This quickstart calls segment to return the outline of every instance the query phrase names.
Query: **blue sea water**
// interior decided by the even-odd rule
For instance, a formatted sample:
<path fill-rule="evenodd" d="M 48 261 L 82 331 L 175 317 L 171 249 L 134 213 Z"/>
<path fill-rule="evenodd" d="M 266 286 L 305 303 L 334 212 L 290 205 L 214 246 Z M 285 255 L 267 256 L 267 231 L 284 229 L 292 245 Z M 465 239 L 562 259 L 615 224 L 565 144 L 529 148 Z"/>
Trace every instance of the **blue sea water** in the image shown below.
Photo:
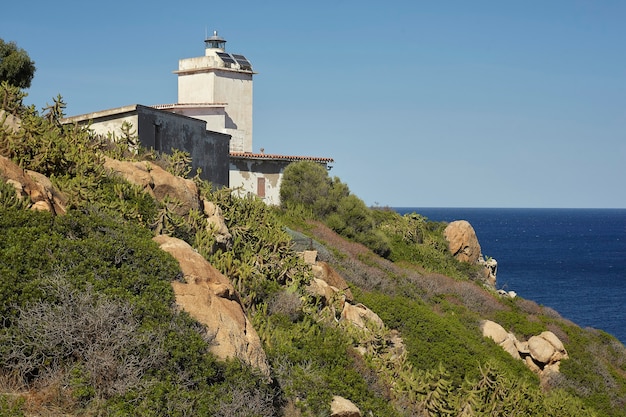
<path fill-rule="evenodd" d="M 497 287 L 515 291 L 518 295 L 554 309 L 564 317 L 583 327 L 593 327 L 610 333 L 626 345 L 626 209 L 507 209 L 485 208 L 395 208 L 400 213 L 416 212 L 434 221 L 468 220 L 475 230 L 484 255 L 495 258 L 498 262 Z"/>

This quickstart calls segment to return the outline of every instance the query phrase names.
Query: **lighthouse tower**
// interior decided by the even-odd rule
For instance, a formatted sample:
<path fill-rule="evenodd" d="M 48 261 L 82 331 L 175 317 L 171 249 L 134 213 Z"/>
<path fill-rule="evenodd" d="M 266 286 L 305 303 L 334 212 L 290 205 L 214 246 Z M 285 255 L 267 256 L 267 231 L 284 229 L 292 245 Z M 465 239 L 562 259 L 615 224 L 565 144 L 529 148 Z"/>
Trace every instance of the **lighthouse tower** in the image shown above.
<path fill-rule="evenodd" d="M 183 59 L 179 60 L 179 69 L 173 72 L 178 75 L 178 103 L 166 110 L 207 121 L 206 129 L 231 135 L 230 148 L 231 152 L 252 152 L 253 100 L 253 72 L 251 63 L 243 55 L 227 53 L 225 48 L 226 40 L 220 37 L 215 30 L 212 36 L 205 39 L 205 56 Z"/>

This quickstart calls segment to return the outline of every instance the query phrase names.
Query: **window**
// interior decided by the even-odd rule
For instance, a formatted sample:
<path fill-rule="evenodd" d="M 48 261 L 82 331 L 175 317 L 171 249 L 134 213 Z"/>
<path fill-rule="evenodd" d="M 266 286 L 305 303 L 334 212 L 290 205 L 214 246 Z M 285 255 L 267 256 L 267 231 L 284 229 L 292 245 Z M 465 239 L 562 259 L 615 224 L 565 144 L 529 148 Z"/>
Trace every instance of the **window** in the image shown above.
<path fill-rule="evenodd" d="M 263 198 L 265 197 L 266 193 L 265 182 L 265 178 L 261 177 L 260 177 L 258 178 L 257 179 L 257 196 Z"/>

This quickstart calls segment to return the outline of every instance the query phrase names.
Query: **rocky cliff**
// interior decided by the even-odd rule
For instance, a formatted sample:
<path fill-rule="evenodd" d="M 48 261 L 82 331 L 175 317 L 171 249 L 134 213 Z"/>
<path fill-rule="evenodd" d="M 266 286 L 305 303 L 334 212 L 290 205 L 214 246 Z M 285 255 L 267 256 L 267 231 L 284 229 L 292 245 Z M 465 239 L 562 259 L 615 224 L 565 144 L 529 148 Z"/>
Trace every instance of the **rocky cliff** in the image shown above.
<path fill-rule="evenodd" d="M 206 344 L 183 356 L 155 353 L 155 363 L 171 355 L 174 364 L 162 380 L 147 379 L 130 394 L 97 396 L 84 381 L 94 378 L 80 361 L 19 376 L 29 391 L 15 394 L 34 403 L 33 398 L 64 398 L 64 407 L 79 415 L 82 406 L 92 412 L 103 406 L 165 416 L 171 406 L 190 415 L 390 415 L 508 415 L 514 409 L 546 415 L 565 415 L 573 410 L 580 415 L 622 415 L 625 402 L 623 366 L 626 361 L 624 347 L 608 335 L 575 326 L 551 310 L 530 301 L 495 291 L 497 263 L 484 257 L 472 225 L 462 221 L 450 223 L 443 232 L 449 253 L 436 241 L 436 260 L 447 263 L 451 255 L 482 270 L 480 282 L 427 269 L 425 260 L 392 262 L 376 255 L 366 247 L 341 237 L 320 222 L 291 218 L 313 249 L 296 252 L 277 215 L 255 199 L 237 199 L 227 193 L 210 193 L 197 182 L 172 175 L 158 165 L 144 161 L 123 161 L 102 157 L 105 177 L 133 185 L 154 199 L 156 208 L 176 220 L 174 228 L 151 221 L 140 225 L 157 236 L 147 242 L 172 255 L 182 274 L 161 278 L 173 295 L 173 307 L 198 321 Z M 53 216 L 70 216 L 74 209 L 68 207 L 68 189 L 60 189 L 47 177 L 20 167 L 7 158 L 0 158 L 0 178 L 14 189 L 21 208 L 49 211 Z M 152 249 L 142 243 L 131 249 L 116 246 L 110 266 L 117 275 L 100 269 L 76 255 L 70 265 L 109 297 L 139 297 L 150 285 L 124 282 L 132 258 Z M 412 229 L 420 219 L 415 218 L 397 227 L 390 223 L 384 232 L 405 231 L 391 237 L 409 245 L 425 245 L 424 229 L 434 233 L 435 227 Z M 176 322 L 165 335 L 154 335 L 152 348 L 139 344 L 137 350 L 157 352 L 165 339 L 176 345 Z M 89 227 L 70 224 L 71 230 L 58 239 L 76 240 Z M 127 287 L 106 293 L 108 275 L 116 275 Z M 19 283 L 22 276 L 37 282 L 28 267 L 16 273 L 1 270 Z M 208 360 L 206 354 L 241 366 L 222 366 Z M 46 260 L 60 257 L 51 247 L 41 251 Z M 114 229 L 104 224 L 94 231 L 104 237 Z M 12 225 L 3 224 L 2 232 L 16 240 Z M 5 332 L 3 341 L 11 342 L 21 332 Z M 87 205 L 80 207 L 85 216 L 100 209 Z M 39 294 L 37 286 L 26 287 L 20 294 Z M 39 376 L 68 371 L 66 379 Z M 122 225 L 133 222 L 106 212 Z M 21 256 L 0 245 L 2 255 Z M 4 357 L 2 380 L 9 380 Z M 137 351 L 124 358 L 131 365 Z M 205 364 L 213 369 L 198 369 L 195 364 Z M 18 132 L 21 126 L 12 122 L 11 129 Z M 0 412 L 5 411 L 3 399 L 0 395 Z M 388 214 L 391 221 L 405 221 Z"/>

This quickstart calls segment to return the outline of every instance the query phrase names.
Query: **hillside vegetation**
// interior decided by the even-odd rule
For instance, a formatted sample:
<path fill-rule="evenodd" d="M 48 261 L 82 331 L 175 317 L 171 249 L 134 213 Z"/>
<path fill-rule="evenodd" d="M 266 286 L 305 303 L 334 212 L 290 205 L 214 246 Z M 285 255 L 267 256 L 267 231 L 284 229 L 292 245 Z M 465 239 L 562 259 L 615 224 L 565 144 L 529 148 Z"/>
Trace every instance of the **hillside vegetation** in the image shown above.
<path fill-rule="evenodd" d="M 390 210 L 368 208 L 347 186 L 314 164 L 293 164 L 286 173 L 281 207 L 266 207 L 258 198 L 238 198 L 228 189 L 212 189 L 211 184 L 193 176 L 200 198 L 219 206 L 233 243 L 222 245 L 201 210 L 180 211 L 181 203 L 172 198 L 158 199 L 103 167 L 105 158 L 140 161 L 182 176 L 189 176 L 188 155 L 177 151 L 165 156 L 138 147 L 131 125 L 121 137 L 95 137 L 84 127 L 61 124 L 64 105 L 60 97 L 40 113 L 22 104 L 23 92 L 3 82 L 0 91 L 0 154 L 25 169 L 47 176 L 65 206 L 57 212 L 33 210 L 35 204 L 0 173 L 0 309 L 3 319 L 0 331 L 0 416 L 104 415 L 109 416 L 329 416 L 334 395 L 349 399 L 366 416 L 626 416 L 626 348 L 612 336 L 594 329 L 582 329 L 550 309 L 521 298 L 503 298 L 481 282 L 477 268 L 454 260 L 443 236 L 444 225 L 415 214 L 402 216 Z M 269 376 L 237 359 L 219 360 L 211 351 L 214 335 L 177 305 L 171 283 L 183 280 L 179 264 L 151 239 L 159 233 L 183 239 L 231 281 L 238 299 L 260 338 L 270 367 Z M 563 341 L 570 358 L 561 362 L 560 372 L 541 378 L 480 332 L 481 320 L 494 320 L 522 340 L 549 329 Z M 298 252 L 311 249 L 349 285 L 332 297 L 310 291 L 315 274 Z M 348 298 L 353 306 L 365 306 L 383 320 L 365 319 L 360 327 L 343 318 L 340 307 Z"/>

